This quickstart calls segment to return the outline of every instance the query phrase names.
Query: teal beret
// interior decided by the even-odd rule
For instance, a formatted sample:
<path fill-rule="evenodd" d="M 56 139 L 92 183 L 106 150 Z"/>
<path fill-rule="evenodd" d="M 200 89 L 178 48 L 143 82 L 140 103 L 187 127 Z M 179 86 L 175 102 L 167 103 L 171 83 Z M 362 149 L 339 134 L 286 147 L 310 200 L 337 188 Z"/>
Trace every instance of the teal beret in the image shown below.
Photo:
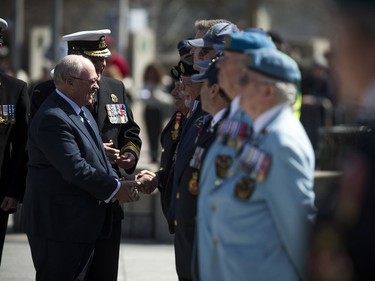
<path fill-rule="evenodd" d="M 224 44 L 214 45 L 214 47 L 220 51 L 231 51 L 244 53 L 246 50 L 264 48 L 276 48 L 275 44 L 274 44 L 269 35 L 265 32 L 259 29 L 253 29 L 247 29 L 246 31 L 238 33 L 233 33 L 227 36 L 226 36 Z"/>
<path fill-rule="evenodd" d="M 284 53 L 276 49 L 266 48 L 260 48 L 262 49 L 252 50 L 246 52 L 247 58 L 247 67 L 250 69 L 263 75 L 274 79 L 292 83 L 298 83 L 301 78 L 301 74 L 298 66 L 296 62 L 290 57 Z"/>

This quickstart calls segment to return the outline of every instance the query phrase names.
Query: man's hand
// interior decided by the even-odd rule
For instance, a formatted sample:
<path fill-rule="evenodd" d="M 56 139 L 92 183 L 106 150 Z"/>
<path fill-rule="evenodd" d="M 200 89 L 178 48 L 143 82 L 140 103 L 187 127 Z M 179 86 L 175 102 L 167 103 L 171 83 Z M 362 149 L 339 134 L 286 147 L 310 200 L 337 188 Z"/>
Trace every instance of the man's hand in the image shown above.
<path fill-rule="evenodd" d="M 119 158 L 119 156 L 120 150 L 113 148 L 113 142 L 108 142 L 110 143 L 103 143 L 106 155 L 111 163 L 112 164 L 114 164 Z"/>
<path fill-rule="evenodd" d="M 122 183 L 121 184 L 119 191 L 116 193 L 115 198 L 119 200 L 119 201 L 123 203 L 130 202 L 134 202 L 139 200 L 140 199 L 137 187 L 141 184 L 140 183 L 136 181 L 124 180 L 123 181 L 119 181 Z"/>
<path fill-rule="evenodd" d="M 113 148 L 113 142 L 108 142 L 110 143 L 103 143 L 106 154 L 111 164 L 115 164 L 115 163 L 121 168 L 125 170 L 133 168 L 136 163 L 136 159 L 134 155 L 133 154 L 129 152 L 124 152 L 121 156 L 120 154 L 120 150 Z"/>
<path fill-rule="evenodd" d="M 136 162 L 136 158 L 135 157 L 132 153 L 128 152 L 124 152 L 120 157 L 116 159 L 116 162 L 119 167 L 124 169 L 125 170 L 133 168 Z"/>
<path fill-rule="evenodd" d="M 9 211 L 11 209 L 15 209 L 17 208 L 19 204 L 19 200 L 18 199 L 6 196 L 5 196 L 0 206 L 1 209 L 5 211 Z"/>
<path fill-rule="evenodd" d="M 158 184 L 158 178 L 156 174 L 147 170 L 143 170 L 135 176 L 135 179 L 140 182 L 140 185 L 138 189 L 141 193 L 149 194 L 151 193 L 157 188 Z"/>

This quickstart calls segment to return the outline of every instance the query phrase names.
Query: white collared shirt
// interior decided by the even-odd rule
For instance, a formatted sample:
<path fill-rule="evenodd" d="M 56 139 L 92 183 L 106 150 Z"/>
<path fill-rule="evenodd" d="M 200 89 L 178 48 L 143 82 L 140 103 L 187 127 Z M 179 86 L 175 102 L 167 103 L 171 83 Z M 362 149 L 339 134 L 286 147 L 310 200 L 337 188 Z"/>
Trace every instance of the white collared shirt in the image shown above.
<path fill-rule="evenodd" d="M 71 106 L 78 116 L 79 114 L 82 109 L 81 107 L 80 107 L 73 101 L 60 91 L 57 88 L 56 90 L 57 94 L 66 100 Z"/>
<path fill-rule="evenodd" d="M 222 118 L 225 113 L 226 109 L 227 108 L 224 108 L 220 110 L 214 115 L 212 120 L 211 121 L 211 128 L 213 128 Z"/>
<path fill-rule="evenodd" d="M 233 115 L 237 112 L 240 107 L 240 95 L 238 95 L 231 101 L 230 106 L 230 110 L 229 117 L 233 117 Z"/>

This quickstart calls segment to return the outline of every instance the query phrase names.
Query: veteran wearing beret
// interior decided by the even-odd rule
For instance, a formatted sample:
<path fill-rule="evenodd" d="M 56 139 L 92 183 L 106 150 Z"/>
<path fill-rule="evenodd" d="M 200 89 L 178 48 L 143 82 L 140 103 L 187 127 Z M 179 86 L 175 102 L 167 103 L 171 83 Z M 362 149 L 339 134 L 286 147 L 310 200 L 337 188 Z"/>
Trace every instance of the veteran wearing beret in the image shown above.
<path fill-rule="evenodd" d="M 103 76 L 102 74 L 106 66 L 106 59 L 112 55 L 105 42 L 105 37 L 110 34 L 110 29 L 103 29 L 101 30 L 81 31 L 63 36 L 62 40 L 67 42 L 68 48 L 68 54 L 75 54 L 84 56 L 91 60 L 95 67 L 98 77 L 98 83 L 99 89 L 96 91 L 91 100 L 91 105 L 87 106 L 95 120 L 100 132 L 107 156 L 120 177 L 125 174 L 119 169 L 121 168 L 126 172 L 125 176 L 134 172 L 137 163 L 139 159 L 141 146 L 142 143 L 139 135 L 140 129 L 134 120 L 132 111 L 129 106 L 129 102 L 124 85 L 121 81 L 111 78 Z M 123 210 L 117 201 L 112 204 L 108 204 L 107 214 L 113 222 L 110 233 L 103 233 L 103 238 L 96 243 L 95 252 L 93 257 L 91 269 L 88 276 L 88 281 L 99 280 L 117 280 L 119 249 L 121 234 L 121 221 L 123 218 Z M 51 94 L 55 87 L 52 80 L 37 85 L 32 92 L 31 101 L 31 118 L 35 114 L 42 102 Z"/>
<path fill-rule="evenodd" d="M 198 199 L 198 254 L 200 280 L 258 280 L 306 280 L 305 271 L 309 235 L 315 213 L 313 185 L 314 163 L 314 153 L 310 142 L 302 126 L 293 114 L 290 106 L 297 92 L 296 84 L 300 78 L 300 72 L 295 61 L 280 51 L 268 48 L 248 51 L 246 60 L 247 70 L 240 79 L 242 87 L 240 106 L 253 120 L 251 137 L 241 144 L 236 157 L 227 172 L 227 184 L 212 190 L 201 190 L 206 194 Z"/>
<path fill-rule="evenodd" d="M 222 123 L 218 129 L 216 139 L 210 147 L 202 164 L 200 182 L 200 197 L 210 193 L 211 190 L 226 185 L 226 174 L 235 158 L 238 149 L 244 141 L 250 137 L 252 119 L 239 108 L 239 95 L 241 88 L 238 82 L 241 75 L 246 72 L 245 56 L 244 52 L 251 49 L 266 48 L 275 48 L 275 46 L 266 33 L 257 29 L 253 29 L 250 31 L 231 34 L 226 38 L 224 44 L 218 44 L 214 45 L 216 49 L 223 51 L 223 55 L 217 63 L 217 66 L 220 70 L 218 74 L 218 83 L 232 101 L 231 101 L 227 118 Z"/>
<path fill-rule="evenodd" d="M 0 72 L 0 264 L 7 226 L 9 213 L 14 213 L 23 197 L 25 188 L 26 168 L 27 157 L 25 152 L 27 139 L 29 111 L 29 97 L 27 93 L 27 86 L 25 82 Z M 7 28 L 7 22 L 0 18 L 0 47 L 4 44 L 1 31 Z"/>

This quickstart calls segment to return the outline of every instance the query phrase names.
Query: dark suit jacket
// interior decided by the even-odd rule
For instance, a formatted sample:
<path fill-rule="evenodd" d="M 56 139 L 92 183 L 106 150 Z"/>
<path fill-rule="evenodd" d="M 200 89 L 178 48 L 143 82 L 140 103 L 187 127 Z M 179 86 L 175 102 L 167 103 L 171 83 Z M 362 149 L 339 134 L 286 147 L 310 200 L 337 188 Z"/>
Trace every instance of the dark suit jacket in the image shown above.
<path fill-rule="evenodd" d="M 130 109 L 125 88 L 121 81 L 111 78 L 102 76 L 99 82 L 99 88 L 97 106 L 97 112 L 94 112 L 92 107 L 88 107 L 92 113 L 99 128 L 101 139 L 105 142 L 113 141 L 114 147 L 121 150 L 121 152 L 130 152 L 136 157 L 136 164 L 139 159 L 142 142 L 139 136 L 140 129 L 134 120 L 132 111 Z M 56 89 L 52 79 L 35 86 L 31 96 L 31 117 L 32 119 L 38 109 L 47 97 Z M 128 122 L 125 124 L 112 124 L 110 123 L 106 109 L 106 104 L 125 104 L 128 116 Z M 113 207 L 113 215 L 114 220 L 120 220 L 124 217 L 123 212 L 117 201 L 113 204 L 107 207 Z M 113 165 L 119 176 L 122 176 L 119 168 L 117 165 Z M 129 174 L 134 172 L 136 165 L 132 168 L 125 171 Z M 113 95 L 116 97 L 117 101 L 113 102 Z"/>
<path fill-rule="evenodd" d="M 180 245 L 185 244 L 190 244 L 190 241 L 193 241 L 193 237 L 190 236 L 191 231 L 188 232 L 187 236 L 189 236 L 188 241 L 183 241 L 179 238 L 186 239 L 185 235 L 179 236 L 177 233 L 181 223 L 185 224 L 187 222 L 178 221 L 177 217 L 178 205 L 181 203 L 179 199 L 182 193 L 185 193 L 187 186 L 180 184 L 180 179 L 194 152 L 195 148 L 195 140 L 199 130 L 201 129 L 204 124 L 205 116 L 208 114 L 202 110 L 200 100 L 199 98 L 194 101 L 198 104 L 189 118 L 183 128 L 177 151 L 177 157 L 175 162 L 173 178 L 173 188 L 170 205 L 168 216 L 168 219 L 178 224 L 175 227 L 176 234 L 175 239 L 175 243 L 176 265 L 177 273 L 180 278 L 184 278 L 191 279 L 191 253 L 185 251 L 186 247 L 181 248 Z M 194 218 L 189 218 L 188 220 L 194 220 Z M 194 209 L 194 206 L 190 207 Z"/>
<path fill-rule="evenodd" d="M 11 105 L 15 105 L 15 123 L 4 120 L 1 108 L 0 107 L 0 116 L 3 120 L 0 120 L 0 201 L 1 203 L 5 195 L 19 199 L 22 199 L 25 187 L 26 167 L 26 155 L 25 151 L 27 139 L 27 134 L 29 111 L 29 98 L 27 92 L 27 87 L 26 83 L 22 81 L 4 74 L 0 73 L 0 103 L 1 107 Z"/>
<path fill-rule="evenodd" d="M 22 220 L 26 233 L 48 238 L 55 241 L 78 242 L 86 242 L 90 243 L 96 241 L 102 232 L 106 213 L 106 203 L 101 202 L 110 197 L 118 185 L 115 179 L 117 175 L 106 158 L 104 149 L 102 145 L 97 146 L 82 121 L 69 104 L 61 97 L 56 92 L 48 97 L 34 117 L 30 127 L 28 142 L 29 157 L 27 183 L 22 212 Z M 87 117 L 93 125 L 94 120 L 88 110 L 85 109 Z M 93 126 L 94 130 L 100 144 L 98 128 Z"/>
<path fill-rule="evenodd" d="M 127 151 L 132 153 L 136 157 L 136 161 L 138 161 L 142 142 L 139 136 L 140 129 L 134 120 L 132 111 L 130 109 L 124 85 L 121 81 L 111 78 L 102 76 L 99 85 L 99 89 L 97 105 L 97 112 L 92 112 L 99 129 L 102 140 L 105 142 L 113 141 L 114 147 L 119 149 L 123 152 Z M 52 79 L 37 85 L 34 89 L 31 96 L 31 119 L 33 117 L 44 100 L 56 89 Z M 112 124 L 110 123 L 106 109 L 106 104 L 125 104 L 128 116 L 128 122 L 124 124 Z M 134 168 L 125 171 L 130 174 L 134 172 L 135 165 Z M 117 99 L 116 103 L 111 96 L 113 94 Z M 114 168 L 119 172 L 118 166 Z"/>
<path fill-rule="evenodd" d="M 121 81 L 111 78 L 103 76 L 99 82 L 98 105 L 98 110 L 97 115 L 93 114 L 98 125 L 101 137 L 104 142 L 109 142 L 110 139 L 114 142 L 114 147 L 120 149 L 122 153 L 126 151 L 132 153 L 135 157 L 137 162 L 139 159 L 141 146 L 142 144 L 140 137 L 139 138 L 140 129 L 134 120 L 132 111 L 131 111 L 124 86 Z M 128 122 L 124 124 L 111 124 L 105 107 L 108 104 L 125 104 L 128 117 Z M 125 170 L 129 174 L 133 173 L 136 165 L 131 169 Z M 115 95 L 118 101 L 114 102 L 112 99 L 111 95 Z"/>
<path fill-rule="evenodd" d="M 162 148 L 161 158 L 160 165 L 160 170 L 156 172 L 159 178 L 159 184 L 158 188 L 160 192 L 161 198 L 161 204 L 163 213 L 166 218 L 168 222 L 170 232 L 174 234 L 174 225 L 172 220 L 172 222 L 167 219 L 173 185 L 173 177 L 175 154 L 177 145 L 180 139 L 182 129 L 186 120 L 185 116 L 180 112 L 175 112 L 163 130 L 160 137 L 160 141 Z M 178 113 L 181 117 L 180 122 L 176 118 Z M 172 137 L 172 131 L 174 131 L 175 137 Z M 177 126 L 176 123 L 180 123 Z"/>
<path fill-rule="evenodd" d="M 199 192 L 199 181 L 200 167 L 192 167 L 190 163 L 193 157 L 196 148 L 203 148 L 204 150 L 199 163 L 203 163 L 204 158 L 209 148 L 215 139 L 216 135 L 216 132 L 220 122 L 216 124 L 212 131 L 210 128 L 212 119 L 210 115 L 204 115 L 204 124 L 195 137 L 190 139 L 192 143 L 196 140 L 192 154 L 185 160 L 181 175 L 177 180 L 178 190 L 179 195 L 176 204 L 176 217 L 177 225 L 175 228 L 175 241 L 176 267 L 180 277 L 192 279 L 191 275 L 193 250 L 195 235 L 195 222 L 197 210 L 197 195 Z M 196 190 L 193 185 L 198 185 Z"/>

